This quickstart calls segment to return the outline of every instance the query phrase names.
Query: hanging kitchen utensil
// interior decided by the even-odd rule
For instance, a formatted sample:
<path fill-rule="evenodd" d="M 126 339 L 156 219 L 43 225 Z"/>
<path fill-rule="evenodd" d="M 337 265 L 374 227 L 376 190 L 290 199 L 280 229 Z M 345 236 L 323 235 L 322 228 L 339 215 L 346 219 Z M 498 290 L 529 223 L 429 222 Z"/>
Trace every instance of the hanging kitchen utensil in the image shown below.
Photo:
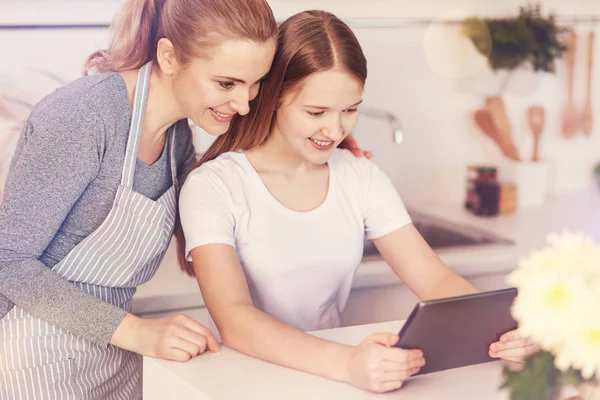
<path fill-rule="evenodd" d="M 475 122 L 483 132 L 495 142 L 505 156 L 514 160 L 518 160 L 519 158 L 517 149 L 512 141 L 507 141 L 505 136 L 500 134 L 495 125 L 490 114 L 487 110 L 482 109 L 475 111 L 474 116 Z"/>
<path fill-rule="evenodd" d="M 494 96 L 486 98 L 486 108 L 490 116 L 498 136 L 499 144 L 504 154 L 509 158 L 518 161 L 520 160 L 519 153 L 513 141 L 510 124 L 504 103 L 502 97 L 498 96 Z"/>
<path fill-rule="evenodd" d="M 562 135 L 566 138 L 572 139 L 576 134 L 579 127 L 579 114 L 573 102 L 574 76 L 575 70 L 575 62 L 577 41 L 577 37 L 575 32 L 571 30 L 568 35 L 568 49 L 566 53 L 565 59 L 567 79 L 567 102 L 563 113 L 562 128 Z"/>
<path fill-rule="evenodd" d="M 541 135 L 543 131 L 545 120 L 545 111 L 543 107 L 539 106 L 530 106 L 527 111 L 528 122 L 533 136 L 533 149 L 532 156 L 531 160 L 535 162 L 539 161 L 539 144 Z"/>
<path fill-rule="evenodd" d="M 585 88 L 586 92 L 586 97 L 584 107 L 581 118 L 581 126 L 582 130 L 586 136 L 590 136 L 593 124 L 593 118 L 591 101 L 592 81 L 593 62 L 594 52 L 594 31 L 590 31 L 588 35 L 588 47 L 587 51 L 588 55 L 586 69 L 587 67 L 586 81 L 587 79 Z"/>

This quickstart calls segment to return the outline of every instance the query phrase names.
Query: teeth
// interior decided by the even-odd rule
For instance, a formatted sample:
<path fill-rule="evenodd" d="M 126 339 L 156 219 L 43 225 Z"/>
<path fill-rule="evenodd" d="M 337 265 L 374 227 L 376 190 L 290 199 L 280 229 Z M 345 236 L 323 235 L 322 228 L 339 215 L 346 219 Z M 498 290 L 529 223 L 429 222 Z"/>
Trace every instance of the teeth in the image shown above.
<path fill-rule="evenodd" d="M 324 146 L 323 147 L 327 146 L 331 144 L 331 141 L 323 141 L 312 139 L 311 139 L 313 142 L 320 146 Z"/>
<path fill-rule="evenodd" d="M 230 116 L 231 115 L 221 113 L 214 109 L 211 109 L 214 113 L 221 117 L 226 118 Z"/>

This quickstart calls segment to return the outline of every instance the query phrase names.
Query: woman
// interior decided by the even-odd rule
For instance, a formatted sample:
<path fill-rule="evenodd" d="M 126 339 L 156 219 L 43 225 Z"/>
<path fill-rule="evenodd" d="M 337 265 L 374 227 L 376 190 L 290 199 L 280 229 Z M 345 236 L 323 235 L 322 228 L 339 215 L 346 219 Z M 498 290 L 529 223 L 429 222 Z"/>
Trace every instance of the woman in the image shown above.
<path fill-rule="evenodd" d="M 136 287 L 151 278 L 164 255 L 172 235 L 176 218 L 178 182 L 196 161 L 187 117 L 212 135 L 224 134 L 235 117 L 249 113 L 249 103 L 257 94 L 261 80 L 269 70 L 276 47 L 277 24 L 266 0 L 127 0 L 114 22 L 111 49 L 92 54 L 85 69 L 95 68 L 100 74 L 84 77 L 47 96 L 33 110 L 26 123 L 10 168 L 0 212 L 0 399 L 141 399 L 141 355 L 183 361 L 206 350 L 218 351 L 218 345 L 206 327 L 182 315 L 157 319 L 140 319 L 128 313 Z"/>
<path fill-rule="evenodd" d="M 318 10 L 294 15 L 280 26 L 279 47 L 270 73 L 249 115 L 225 135 L 218 138 L 184 184 L 180 200 L 180 214 L 186 241 L 179 260 L 186 263 L 187 272 L 196 276 L 209 311 L 226 345 L 244 353 L 278 364 L 352 384 L 360 388 L 380 392 L 396 389 L 426 363 L 420 351 L 395 348 L 398 336 L 390 334 L 374 334 L 354 348 L 307 335 L 305 331 L 337 327 L 362 255 L 364 231 L 396 273 L 422 300 L 477 292 L 472 286 L 445 266 L 417 232 L 389 179 L 372 163 L 335 148 L 355 127 L 367 73 L 366 62 L 358 41 L 349 28 L 333 15 Z M 511 331 L 489 350 L 495 356 L 515 360 L 537 348 L 523 339 L 503 341 L 517 335 Z"/>

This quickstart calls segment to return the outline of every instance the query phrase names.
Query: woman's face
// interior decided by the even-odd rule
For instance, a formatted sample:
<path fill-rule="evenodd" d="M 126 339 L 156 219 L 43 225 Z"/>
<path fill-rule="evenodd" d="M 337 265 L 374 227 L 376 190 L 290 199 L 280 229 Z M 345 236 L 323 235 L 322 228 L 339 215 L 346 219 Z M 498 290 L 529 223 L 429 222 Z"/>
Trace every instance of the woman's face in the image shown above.
<path fill-rule="evenodd" d="M 194 59 L 173 77 L 173 88 L 174 96 L 183 114 L 201 128 L 210 134 L 216 136 L 224 134 L 228 129 L 231 121 L 235 114 L 246 115 L 249 111 L 249 102 L 255 98 L 258 92 L 262 78 L 268 73 L 276 50 L 276 44 L 275 40 L 259 43 L 249 40 L 243 40 L 231 39 L 211 48 L 206 57 Z"/>
<path fill-rule="evenodd" d="M 362 101 L 362 96 L 364 85 L 356 77 L 342 70 L 335 69 L 313 74 L 303 79 L 298 87 L 283 95 L 277 110 L 274 127 L 272 135 L 277 135 L 284 140 L 295 155 L 305 161 L 315 164 L 323 164 L 328 161 L 334 150 L 355 127 L 357 123 L 358 111 L 358 106 Z"/>

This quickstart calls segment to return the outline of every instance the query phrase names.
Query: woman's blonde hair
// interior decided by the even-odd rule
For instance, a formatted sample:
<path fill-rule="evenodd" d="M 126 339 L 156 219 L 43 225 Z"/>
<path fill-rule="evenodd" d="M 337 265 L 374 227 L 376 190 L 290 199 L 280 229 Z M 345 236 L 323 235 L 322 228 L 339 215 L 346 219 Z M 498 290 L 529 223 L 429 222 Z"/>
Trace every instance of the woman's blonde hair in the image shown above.
<path fill-rule="evenodd" d="M 249 39 L 260 43 L 276 37 L 278 29 L 272 10 L 265 0 L 126 0 L 121 10 L 115 16 L 111 25 L 112 40 L 108 49 L 97 51 L 88 57 L 84 67 L 84 75 L 93 70 L 98 72 L 131 70 L 139 68 L 150 60 L 156 61 L 157 42 L 162 38 L 167 38 L 173 43 L 178 61 L 185 64 L 195 57 L 202 56 L 202 50 L 224 38 Z"/>

